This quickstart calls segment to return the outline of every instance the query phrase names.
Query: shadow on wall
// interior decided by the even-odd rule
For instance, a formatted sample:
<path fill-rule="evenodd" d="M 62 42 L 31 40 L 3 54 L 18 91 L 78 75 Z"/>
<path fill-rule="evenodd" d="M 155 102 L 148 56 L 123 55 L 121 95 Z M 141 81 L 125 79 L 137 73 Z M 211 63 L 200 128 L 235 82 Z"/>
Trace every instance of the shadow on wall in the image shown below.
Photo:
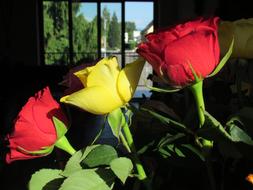
<path fill-rule="evenodd" d="M 159 11 L 158 12 L 158 27 L 165 27 L 171 25 L 189 20 L 195 18 L 199 16 L 219 16 L 223 20 L 231 20 L 231 21 L 243 18 L 253 18 L 252 6 L 251 5 L 252 1 L 250 0 L 233 1 L 225 0 L 173 0 L 167 1 L 159 0 L 158 7 Z"/>

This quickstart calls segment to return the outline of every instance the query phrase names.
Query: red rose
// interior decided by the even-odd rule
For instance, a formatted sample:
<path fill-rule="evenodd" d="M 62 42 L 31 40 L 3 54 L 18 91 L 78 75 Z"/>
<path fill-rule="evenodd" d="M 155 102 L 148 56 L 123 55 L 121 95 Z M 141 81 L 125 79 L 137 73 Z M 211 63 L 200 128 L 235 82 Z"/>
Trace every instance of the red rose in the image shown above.
<path fill-rule="evenodd" d="M 204 78 L 208 75 L 215 69 L 219 62 L 220 50 L 218 40 L 217 29 L 219 20 L 218 16 L 213 18 L 207 19 L 201 18 L 171 27 L 146 35 L 147 41 L 139 44 L 137 49 L 137 53 L 144 57 L 153 67 L 156 73 L 161 77 L 167 80 L 172 87 L 183 87 L 190 84 L 194 81 L 194 76 L 192 72 L 191 66 L 199 77 Z"/>
<path fill-rule="evenodd" d="M 19 113 L 16 119 L 13 133 L 7 136 L 9 143 L 10 152 L 6 156 L 6 162 L 9 163 L 13 161 L 18 160 L 30 159 L 47 155 L 51 152 L 50 149 L 47 153 L 35 154 L 30 154 L 29 152 L 39 151 L 51 146 L 57 141 L 57 136 L 55 127 L 52 118 L 53 116 L 67 124 L 67 119 L 60 107 L 60 106 L 53 98 L 48 87 L 40 91 L 33 97 L 29 98 L 28 102 L 24 105 L 22 109 Z"/>

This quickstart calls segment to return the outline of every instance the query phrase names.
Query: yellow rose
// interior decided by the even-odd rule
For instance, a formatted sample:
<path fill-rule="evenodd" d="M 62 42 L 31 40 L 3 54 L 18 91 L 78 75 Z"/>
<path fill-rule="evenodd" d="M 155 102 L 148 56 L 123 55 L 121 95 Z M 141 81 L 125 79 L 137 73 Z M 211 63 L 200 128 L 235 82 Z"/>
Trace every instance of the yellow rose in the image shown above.
<path fill-rule="evenodd" d="M 75 74 L 81 81 L 84 87 L 84 88 L 80 90 L 69 95 L 65 96 L 60 99 L 61 102 L 73 105 L 85 110 L 94 114 L 104 114 L 109 113 L 115 109 L 120 107 L 126 104 L 132 97 L 135 91 L 145 62 L 144 59 L 140 58 L 135 61 L 131 63 L 126 65 L 124 69 L 120 70 L 116 57 L 109 57 L 101 60 L 94 66 L 88 67 L 82 70 L 75 73 Z"/>
<path fill-rule="evenodd" d="M 231 57 L 235 58 L 239 58 L 252 59 L 253 57 L 253 18 L 248 18 L 250 19 L 242 19 L 234 21 L 222 21 L 220 22 L 218 31 L 219 37 L 220 48 L 221 56 L 225 55 L 231 43 L 233 36 L 234 38 L 234 48 Z"/>

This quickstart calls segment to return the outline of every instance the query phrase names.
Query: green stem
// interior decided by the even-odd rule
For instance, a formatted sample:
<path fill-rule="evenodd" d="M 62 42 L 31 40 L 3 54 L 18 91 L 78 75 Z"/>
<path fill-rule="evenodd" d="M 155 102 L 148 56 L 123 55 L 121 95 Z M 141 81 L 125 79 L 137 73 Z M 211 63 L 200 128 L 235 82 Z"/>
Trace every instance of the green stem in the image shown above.
<path fill-rule="evenodd" d="M 120 132 L 119 136 L 121 140 L 122 143 L 129 153 L 131 153 L 131 150 L 126 140 L 125 136 L 121 133 Z"/>
<path fill-rule="evenodd" d="M 204 101 L 203 94 L 202 90 L 203 82 L 201 79 L 199 82 L 195 83 L 195 84 L 190 86 L 190 89 L 193 94 L 197 107 L 198 115 L 200 123 L 200 127 L 202 127 L 205 121 L 204 111 L 203 113 L 204 109 L 205 111 L 205 106 Z"/>
<path fill-rule="evenodd" d="M 203 85 L 203 81 L 201 80 L 189 87 L 191 91 L 193 94 L 196 104 L 198 113 L 199 121 L 199 126 L 200 128 L 204 125 L 205 121 L 205 114 L 204 116 L 205 107 L 203 95 L 203 91 L 202 89 Z M 210 181 L 211 189 L 214 190 L 216 189 L 215 185 L 215 181 L 212 168 L 211 163 L 209 159 L 210 155 L 210 150 L 211 150 L 213 146 L 213 142 L 209 140 L 203 138 L 202 141 L 202 149 L 205 154 L 206 160 L 206 164 L 209 181 Z"/>
<path fill-rule="evenodd" d="M 199 120 L 199 125 L 200 129 L 204 124 L 205 122 L 205 117 L 204 113 L 205 107 L 203 95 L 203 80 L 201 80 L 196 83 L 192 85 L 189 87 L 194 97 L 196 103 L 197 109 Z M 208 149 L 212 148 L 213 144 L 213 142 L 205 139 L 204 138 L 202 144 L 204 149 Z"/>
<path fill-rule="evenodd" d="M 140 180 L 145 180 L 147 177 L 144 169 L 137 155 L 136 149 L 134 143 L 133 138 L 131 132 L 127 123 L 125 123 L 122 128 L 124 132 L 126 139 L 128 146 L 129 144 L 130 149 L 133 154 L 133 157 L 134 161 L 138 174 L 139 181 Z"/>
<path fill-rule="evenodd" d="M 71 155 L 73 155 L 76 151 L 71 145 L 66 137 L 67 136 L 62 136 L 60 139 L 59 138 L 55 144 L 55 146 L 67 152 Z"/>

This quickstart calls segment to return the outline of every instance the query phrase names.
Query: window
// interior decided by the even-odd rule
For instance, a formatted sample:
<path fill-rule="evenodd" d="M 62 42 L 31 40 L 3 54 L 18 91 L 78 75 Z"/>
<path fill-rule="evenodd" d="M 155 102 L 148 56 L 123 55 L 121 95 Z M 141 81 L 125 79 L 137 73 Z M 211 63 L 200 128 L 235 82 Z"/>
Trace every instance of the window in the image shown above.
<path fill-rule="evenodd" d="M 74 63 L 84 62 L 86 60 L 94 60 L 98 58 L 97 49 L 98 49 L 97 40 L 98 37 L 97 32 L 97 3 L 75 2 L 77 3 L 72 3 L 72 7 L 73 33 L 73 59 Z"/>
<path fill-rule="evenodd" d="M 56 64 L 65 64 L 69 62 L 69 47 L 70 43 L 68 39 L 69 39 L 69 26 L 68 21 L 69 17 L 68 12 L 68 3 L 66 2 L 58 2 L 44 1 L 43 4 L 43 10 L 44 38 L 44 60 L 45 64 L 49 65 Z"/>
<path fill-rule="evenodd" d="M 68 65 L 72 66 L 81 63 L 88 63 L 93 61 L 102 57 L 113 55 L 117 56 L 120 66 L 123 67 L 137 58 L 138 54 L 135 52 L 137 44 L 143 39 L 144 35 L 152 31 L 154 27 L 154 5 L 156 1 L 148 0 L 130 1 L 116 0 L 112 1 L 104 0 L 83 0 L 79 1 L 67 0 L 60 0 L 56 1 L 48 0 L 41 0 L 41 4 L 43 15 L 43 46 L 41 50 L 42 62 L 46 65 Z M 135 96 L 141 96 L 143 92 L 148 92 L 145 88 L 146 78 L 153 71 L 150 65 L 146 64 L 143 71 L 137 91 L 140 93 Z"/>
<path fill-rule="evenodd" d="M 122 49 L 122 40 L 121 40 L 123 36 L 121 30 L 122 17 L 121 19 L 122 12 L 121 14 L 122 5 L 121 3 L 103 2 L 101 4 L 101 53 L 102 57 L 110 56 L 113 55 L 117 57 L 119 63 L 122 63 L 122 53 L 121 55 Z"/>
<path fill-rule="evenodd" d="M 125 46 L 125 63 L 129 63 L 135 60 L 138 56 L 138 55 L 135 50 L 136 50 L 136 45 L 141 42 L 146 34 L 152 32 L 153 32 L 153 21 L 154 17 L 153 12 L 153 2 L 126 2 L 125 5 L 125 40 L 124 38 Z M 152 83 L 149 79 L 147 82 L 148 74 L 152 74 L 153 70 L 151 65 L 147 64 L 145 64 L 135 93 L 134 97 L 142 97 L 142 95 L 149 97 L 151 94 L 149 90 L 146 86 L 146 82 L 148 86 L 152 86 Z"/>

